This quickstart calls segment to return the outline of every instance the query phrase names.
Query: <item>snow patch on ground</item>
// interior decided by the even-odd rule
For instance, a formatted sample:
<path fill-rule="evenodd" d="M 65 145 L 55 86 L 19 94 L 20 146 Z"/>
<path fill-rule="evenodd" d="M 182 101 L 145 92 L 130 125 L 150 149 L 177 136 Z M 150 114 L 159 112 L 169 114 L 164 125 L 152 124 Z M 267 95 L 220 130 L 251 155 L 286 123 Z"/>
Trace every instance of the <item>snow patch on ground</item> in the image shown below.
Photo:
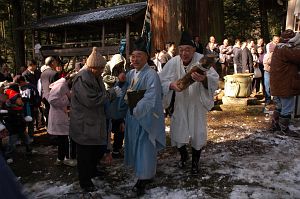
<path fill-rule="evenodd" d="M 260 132 L 252 133 L 248 137 L 235 141 L 229 145 L 222 143 L 214 143 L 205 149 L 200 161 L 200 167 L 202 174 L 196 177 L 190 176 L 189 169 L 183 170 L 176 167 L 176 164 L 179 159 L 179 155 L 171 149 L 160 152 L 160 157 L 158 161 L 157 174 L 153 184 L 146 190 L 146 194 L 140 198 L 151 199 L 174 199 L 197 198 L 219 198 L 244 199 L 253 198 L 258 199 L 289 198 L 300 198 L 300 141 L 290 137 L 282 136 Z M 120 161 L 108 168 L 109 176 L 107 179 L 93 179 L 95 185 L 99 188 L 97 192 L 91 194 L 91 198 L 97 198 L 114 199 L 123 198 L 130 192 L 135 180 L 132 171 L 126 170 Z M 33 184 L 28 183 L 24 185 L 25 192 L 28 198 L 44 199 L 57 198 L 89 198 L 80 189 L 77 181 L 71 184 L 67 184 L 62 182 L 43 181 Z"/>

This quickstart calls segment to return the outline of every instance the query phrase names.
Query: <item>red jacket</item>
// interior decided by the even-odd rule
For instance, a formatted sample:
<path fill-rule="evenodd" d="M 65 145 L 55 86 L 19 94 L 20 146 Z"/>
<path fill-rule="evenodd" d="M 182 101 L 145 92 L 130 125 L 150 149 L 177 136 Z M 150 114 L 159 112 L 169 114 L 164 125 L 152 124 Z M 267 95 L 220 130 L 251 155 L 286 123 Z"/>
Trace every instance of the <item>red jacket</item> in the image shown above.
<path fill-rule="evenodd" d="M 274 96 L 286 97 L 289 96 L 295 96 L 300 94 L 300 48 L 290 48 L 285 45 L 279 45 L 275 49 L 272 58 L 271 62 L 270 79 L 270 85 L 271 95 Z"/>

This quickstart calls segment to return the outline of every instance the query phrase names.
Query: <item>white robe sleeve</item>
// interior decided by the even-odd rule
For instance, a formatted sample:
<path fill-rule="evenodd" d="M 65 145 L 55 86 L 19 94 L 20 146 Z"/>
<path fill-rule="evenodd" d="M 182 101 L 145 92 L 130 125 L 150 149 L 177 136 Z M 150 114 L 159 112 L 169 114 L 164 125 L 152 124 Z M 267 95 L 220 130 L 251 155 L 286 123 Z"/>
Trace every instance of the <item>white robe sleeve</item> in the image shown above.
<path fill-rule="evenodd" d="M 214 104 L 214 100 L 213 99 L 215 91 L 218 89 L 218 84 L 219 76 L 217 72 L 216 72 L 214 68 L 210 68 L 210 69 L 207 73 L 208 89 L 204 88 L 203 84 L 200 84 L 200 92 L 205 94 L 200 95 L 200 99 L 203 105 L 208 111 L 212 108 L 213 108 Z"/>
<path fill-rule="evenodd" d="M 163 107 L 166 108 L 169 106 L 171 101 L 173 90 L 170 90 L 169 87 L 172 82 L 178 79 L 179 79 L 176 71 L 178 70 L 174 69 L 176 67 L 176 63 L 177 57 L 174 57 L 166 63 L 162 70 L 159 74 L 160 80 L 162 85 L 163 97 Z"/>

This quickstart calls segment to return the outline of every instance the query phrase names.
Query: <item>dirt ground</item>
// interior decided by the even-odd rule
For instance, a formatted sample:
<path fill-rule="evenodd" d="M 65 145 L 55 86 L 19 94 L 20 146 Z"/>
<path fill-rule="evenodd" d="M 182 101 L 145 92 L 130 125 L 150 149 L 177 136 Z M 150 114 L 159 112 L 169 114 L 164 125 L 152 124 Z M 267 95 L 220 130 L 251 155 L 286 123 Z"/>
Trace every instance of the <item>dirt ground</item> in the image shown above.
<path fill-rule="evenodd" d="M 263 179 L 254 177 L 256 171 L 261 169 L 259 163 L 255 163 L 256 161 L 260 162 L 267 157 L 277 159 L 268 153 L 276 149 L 277 156 L 287 156 L 275 148 L 281 145 L 281 140 L 298 146 L 297 150 L 299 150 L 299 141 L 276 135 L 265 130 L 267 129 L 270 123 L 270 118 L 262 112 L 264 106 L 258 105 L 245 107 L 222 107 L 218 106 L 213 110 L 208 113 L 208 142 L 201 155 L 200 164 L 201 173 L 197 176 L 191 176 L 188 168 L 184 170 L 177 168 L 176 164 L 179 159 L 179 155 L 175 149 L 170 146 L 169 134 L 167 131 L 167 147 L 159 153 L 157 172 L 157 176 L 154 181 L 147 188 L 146 194 L 143 198 L 274 198 L 274 196 L 281 196 L 278 198 L 296 198 L 297 190 L 284 190 L 288 188 L 277 188 L 266 183 Z M 24 148 L 20 146 L 18 149 L 17 157 L 11 167 L 22 183 L 29 198 L 86 198 L 79 190 L 76 169 L 71 167 L 54 165 L 56 158 L 56 149 L 48 135 L 38 132 L 43 135 L 37 136 L 34 143 L 34 149 L 36 153 L 29 157 L 23 154 Z M 100 166 L 106 171 L 107 175 L 102 178 L 94 181 L 100 190 L 97 195 L 92 196 L 91 198 L 129 198 L 128 195 L 134 182 L 134 177 L 131 170 L 124 168 L 121 159 L 117 159 L 109 166 Z M 46 192 L 40 188 L 44 183 L 44 187 L 59 187 L 73 185 L 66 191 L 53 191 L 57 194 Z M 254 167 L 253 176 L 244 177 L 238 176 L 235 172 L 243 172 L 243 169 L 248 169 L 249 164 L 258 164 Z M 292 186 L 298 186 L 300 181 L 299 174 L 292 183 Z M 280 173 L 284 168 L 284 164 L 273 170 Z M 292 158 L 300 158 L 298 154 L 294 155 Z M 259 193 L 261 197 L 255 197 Z M 245 185 L 248 189 L 244 190 Z M 281 146 L 286 146 L 286 143 Z"/>

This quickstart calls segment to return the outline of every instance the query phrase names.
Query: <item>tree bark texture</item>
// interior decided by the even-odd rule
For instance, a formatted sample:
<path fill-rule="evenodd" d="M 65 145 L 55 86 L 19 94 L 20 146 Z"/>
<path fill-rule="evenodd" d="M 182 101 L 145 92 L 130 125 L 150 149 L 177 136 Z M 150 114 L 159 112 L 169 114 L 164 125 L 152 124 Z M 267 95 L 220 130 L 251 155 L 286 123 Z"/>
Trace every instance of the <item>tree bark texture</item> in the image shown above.
<path fill-rule="evenodd" d="M 265 0 L 258 0 L 259 7 L 260 21 L 261 32 L 261 36 L 264 40 L 265 41 L 269 41 L 270 37 L 269 39 L 269 35 L 268 18 L 267 11 L 265 2 L 263 1 Z"/>
<path fill-rule="evenodd" d="M 22 11 L 21 2 L 18 0 L 13 0 L 15 1 L 11 1 L 13 18 L 13 39 L 15 54 L 15 68 L 18 69 L 22 66 L 25 66 L 25 55 L 24 36 L 24 31 L 22 30 L 16 29 L 23 26 L 22 20 L 22 16 L 21 9 Z"/>
<path fill-rule="evenodd" d="M 221 39 L 223 35 L 224 31 L 224 23 L 223 0 L 182 0 L 178 1 L 172 0 L 148 0 L 148 4 L 151 8 L 152 32 L 153 40 L 152 49 L 158 49 L 163 50 L 166 42 L 174 41 L 178 45 L 181 35 L 181 31 L 185 30 L 190 32 L 191 36 L 200 36 L 201 42 L 206 43 L 210 35 L 214 35 L 217 39 Z M 211 9 L 215 12 L 210 12 Z"/>

